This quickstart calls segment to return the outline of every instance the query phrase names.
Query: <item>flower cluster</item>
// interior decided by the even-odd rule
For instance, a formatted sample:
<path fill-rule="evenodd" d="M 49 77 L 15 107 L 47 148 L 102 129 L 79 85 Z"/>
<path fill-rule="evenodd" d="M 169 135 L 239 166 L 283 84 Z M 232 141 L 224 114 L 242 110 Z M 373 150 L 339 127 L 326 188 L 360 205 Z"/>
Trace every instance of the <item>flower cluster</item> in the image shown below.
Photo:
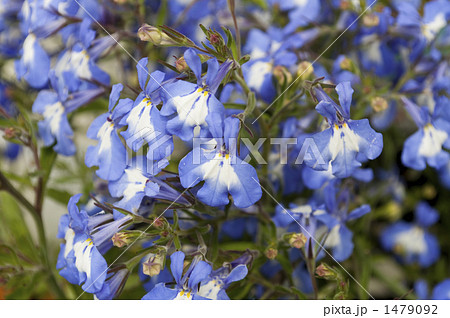
<path fill-rule="evenodd" d="M 446 189 L 450 189 L 450 72 L 448 54 L 450 39 L 450 4 L 449 0 L 373 2 L 337 0 L 188 1 L 0 0 L 0 128 L 6 141 L 0 148 L 6 164 L 0 167 L 0 189 L 8 192 L 0 201 L 9 210 L 17 211 L 9 196 L 26 208 L 37 221 L 41 252 L 31 256 L 25 251 L 16 252 L 14 269 L 45 268 L 58 297 L 66 297 L 62 281 L 72 284 L 81 297 L 189 300 L 220 299 L 344 299 L 362 297 L 450 299 L 449 273 L 444 271 L 450 240 L 443 226 L 448 223 Z M 62 241 L 57 259 L 53 264 L 46 248 L 44 213 L 49 214 L 46 197 L 67 206 L 68 213 L 61 215 L 57 237 Z M 35 192 L 33 203 L 22 194 L 16 183 Z M 388 266 L 403 269 L 401 279 L 382 268 Z M 52 265 L 65 280 L 53 276 Z M 156 20 L 159 25 L 137 24 Z"/>

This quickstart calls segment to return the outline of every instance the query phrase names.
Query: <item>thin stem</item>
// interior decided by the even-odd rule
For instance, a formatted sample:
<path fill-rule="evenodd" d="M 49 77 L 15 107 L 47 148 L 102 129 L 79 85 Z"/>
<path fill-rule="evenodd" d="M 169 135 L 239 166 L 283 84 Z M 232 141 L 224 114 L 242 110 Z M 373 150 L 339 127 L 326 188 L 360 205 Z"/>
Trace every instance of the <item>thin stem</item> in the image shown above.
<path fill-rule="evenodd" d="M 59 298 L 65 299 L 65 295 L 58 284 L 54 275 L 53 268 L 52 268 L 48 258 L 47 247 L 47 243 L 44 226 L 41 215 L 38 212 L 35 206 L 34 206 L 12 185 L 4 175 L 4 174 L 0 172 L 0 190 L 4 190 L 11 194 L 19 203 L 23 205 L 27 211 L 29 211 L 35 222 L 37 228 L 41 255 L 42 261 L 49 275 L 50 281 L 54 288 L 54 290 Z"/>
<path fill-rule="evenodd" d="M 237 60 L 240 60 L 241 56 L 241 39 L 240 32 L 235 12 L 235 1 L 233 0 L 229 0 L 228 3 L 230 11 L 232 16 L 235 29 L 236 37 L 236 44 Z"/>
<path fill-rule="evenodd" d="M 306 263 L 307 267 L 311 280 L 314 292 L 314 299 L 317 300 L 318 298 L 318 290 L 317 281 L 315 275 L 315 260 L 313 259 L 308 259 Z"/>

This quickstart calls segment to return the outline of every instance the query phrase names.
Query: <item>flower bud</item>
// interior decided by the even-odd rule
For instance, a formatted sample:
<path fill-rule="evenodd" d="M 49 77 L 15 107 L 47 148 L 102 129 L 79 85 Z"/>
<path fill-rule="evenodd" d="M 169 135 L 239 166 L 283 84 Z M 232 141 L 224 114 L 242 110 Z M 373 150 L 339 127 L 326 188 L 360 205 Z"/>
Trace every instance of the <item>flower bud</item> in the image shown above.
<path fill-rule="evenodd" d="M 324 279 L 330 280 L 334 280 L 338 278 L 338 276 L 335 270 L 334 270 L 328 265 L 324 263 L 321 263 L 316 269 L 316 275 Z"/>
<path fill-rule="evenodd" d="M 15 129 L 13 127 L 9 127 L 4 130 L 4 138 L 7 139 L 11 139 L 17 136 L 16 132 L 17 133 Z"/>
<path fill-rule="evenodd" d="M 156 228 L 163 228 L 165 224 L 164 219 L 160 217 L 159 217 L 155 219 L 154 218 L 153 225 Z"/>
<path fill-rule="evenodd" d="M 112 238 L 113 244 L 115 246 L 120 248 L 127 245 L 131 242 L 131 238 L 127 233 L 121 232 L 117 232 L 119 233 L 115 233 Z"/>
<path fill-rule="evenodd" d="M 290 246 L 295 248 L 300 249 L 305 245 L 307 240 L 306 236 L 302 233 L 293 233 L 289 238 L 289 242 Z"/>
<path fill-rule="evenodd" d="M 143 268 L 143 273 L 151 277 L 155 276 L 159 274 L 162 268 L 163 258 L 160 254 L 154 255 L 155 254 L 150 254 L 150 255 L 146 261 L 142 263 Z"/>
<path fill-rule="evenodd" d="M 175 66 L 177 70 L 181 73 L 186 71 L 190 68 L 189 67 L 186 62 L 184 58 L 185 57 L 182 57 L 176 60 L 178 61 L 175 62 Z"/>
<path fill-rule="evenodd" d="M 214 33 L 211 33 L 209 37 L 209 41 L 213 46 L 219 43 L 220 41 L 220 36 Z"/>
<path fill-rule="evenodd" d="M 265 252 L 266 257 L 271 260 L 275 259 L 277 257 L 278 253 L 277 249 L 272 248 L 268 248 Z"/>
<path fill-rule="evenodd" d="M 145 262 L 147 263 L 143 263 L 143 273 L 151 277 L 158 275 L 160 275 L 159 274 L 161 270 L 161 264 L 157 263 L 149 262 Z"/>
<path fill-rule="evenodd" d="M 158 28 L 147 24 L 143 24 L 139 29 L 137 33 L 141 41 L 145 41 L 150 42 L 155 45 L 158 46 L 177 46 L 179 43 L 163 32 Z"/>
<path fill-rule="evenodd" d="M 378 112 L 386 110 L 388 108 L 388 104 L 386 100 L 382 97 L 377 96 L 377 97 L 372 98 L 371 103 L 371 107 L 373 108 L 375 112 Z"/>
<path fill-rule="evenodd" d="M 279 66 L 275 66 L 273 70 L 273 74 L 277 80 L 281 85 L 283 85 L 292 81 L 292 76 L 290 72 L 286 69 L 286 67 L 278 65 Z"/>
<path fill-rule="evenodd" d="M 300 77 L 300 79 L 306 79 L 313 73 L 314 69 L 312 65 L 309 61 L 304 61 L 300 63 L 297 68 L 297 77 Z"/>
<path fill-rule="evenodd" d="M 346 57 L 344 57 L 340 63 L 339 66 L 340 66 L 342 70 L 352 71 L 353 69 L 353 64 L 352 60 Z"/>
<path fill-rule="evenodd" d="M 369 27 L 373 27 L 378 26 L 380 21 L 378 15 L 371 13 L 372 14 L 368 14 L 364 15 L 362 19 L 364 26 Z"/>

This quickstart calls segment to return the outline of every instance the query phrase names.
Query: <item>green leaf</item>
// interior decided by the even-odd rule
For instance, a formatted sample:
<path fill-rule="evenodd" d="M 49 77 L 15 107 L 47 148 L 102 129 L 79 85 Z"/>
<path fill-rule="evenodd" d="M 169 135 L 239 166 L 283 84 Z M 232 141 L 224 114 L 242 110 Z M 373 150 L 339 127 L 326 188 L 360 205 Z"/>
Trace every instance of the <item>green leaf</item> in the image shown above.
<path fill-rule="evenodd" d="M 68 192 L 64 190 L 60 190 L 52 188 L 47 188 L 46 193 L 48 196 L 57 202 L 61 203 L 65 205 L 67 204 L 72 195 Z"/>
<path fill-rule="evenodd" d="M 9 246 L 14 246 L 15 249 L 19 250 L 30 258 L 36 257 L 36 249 L 33 243 L 33 240 L 23 217 L 22 212 L 18 204 L 10 194 L 5 192 L 0 192 L 0 241 Z"/>

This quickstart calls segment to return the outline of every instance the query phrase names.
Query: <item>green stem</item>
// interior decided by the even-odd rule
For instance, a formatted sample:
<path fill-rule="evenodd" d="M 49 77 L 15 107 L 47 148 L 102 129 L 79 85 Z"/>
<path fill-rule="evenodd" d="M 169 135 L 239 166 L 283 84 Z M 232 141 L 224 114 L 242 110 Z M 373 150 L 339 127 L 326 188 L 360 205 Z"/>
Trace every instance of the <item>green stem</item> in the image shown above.
<path fill-rule="evenodd" d="M 49 275 L 51 285 L 54 287 L 54 290 L 59 298 L 65 299 L 65 296 L 63 292 L 57 282 L 52 268 L 48 258 L 47 247 L 47 242 L 43 222 L 41 216 L 33 205 L 12 185 L 4 175 L 4 174 L 0 172 L 0 190 L 4 190 L 11 194 L 30 214 L 33 218 L 35 222 L 37 228 L 40 248 L 39 248 L 41 256 L 42 261 Z"/>

